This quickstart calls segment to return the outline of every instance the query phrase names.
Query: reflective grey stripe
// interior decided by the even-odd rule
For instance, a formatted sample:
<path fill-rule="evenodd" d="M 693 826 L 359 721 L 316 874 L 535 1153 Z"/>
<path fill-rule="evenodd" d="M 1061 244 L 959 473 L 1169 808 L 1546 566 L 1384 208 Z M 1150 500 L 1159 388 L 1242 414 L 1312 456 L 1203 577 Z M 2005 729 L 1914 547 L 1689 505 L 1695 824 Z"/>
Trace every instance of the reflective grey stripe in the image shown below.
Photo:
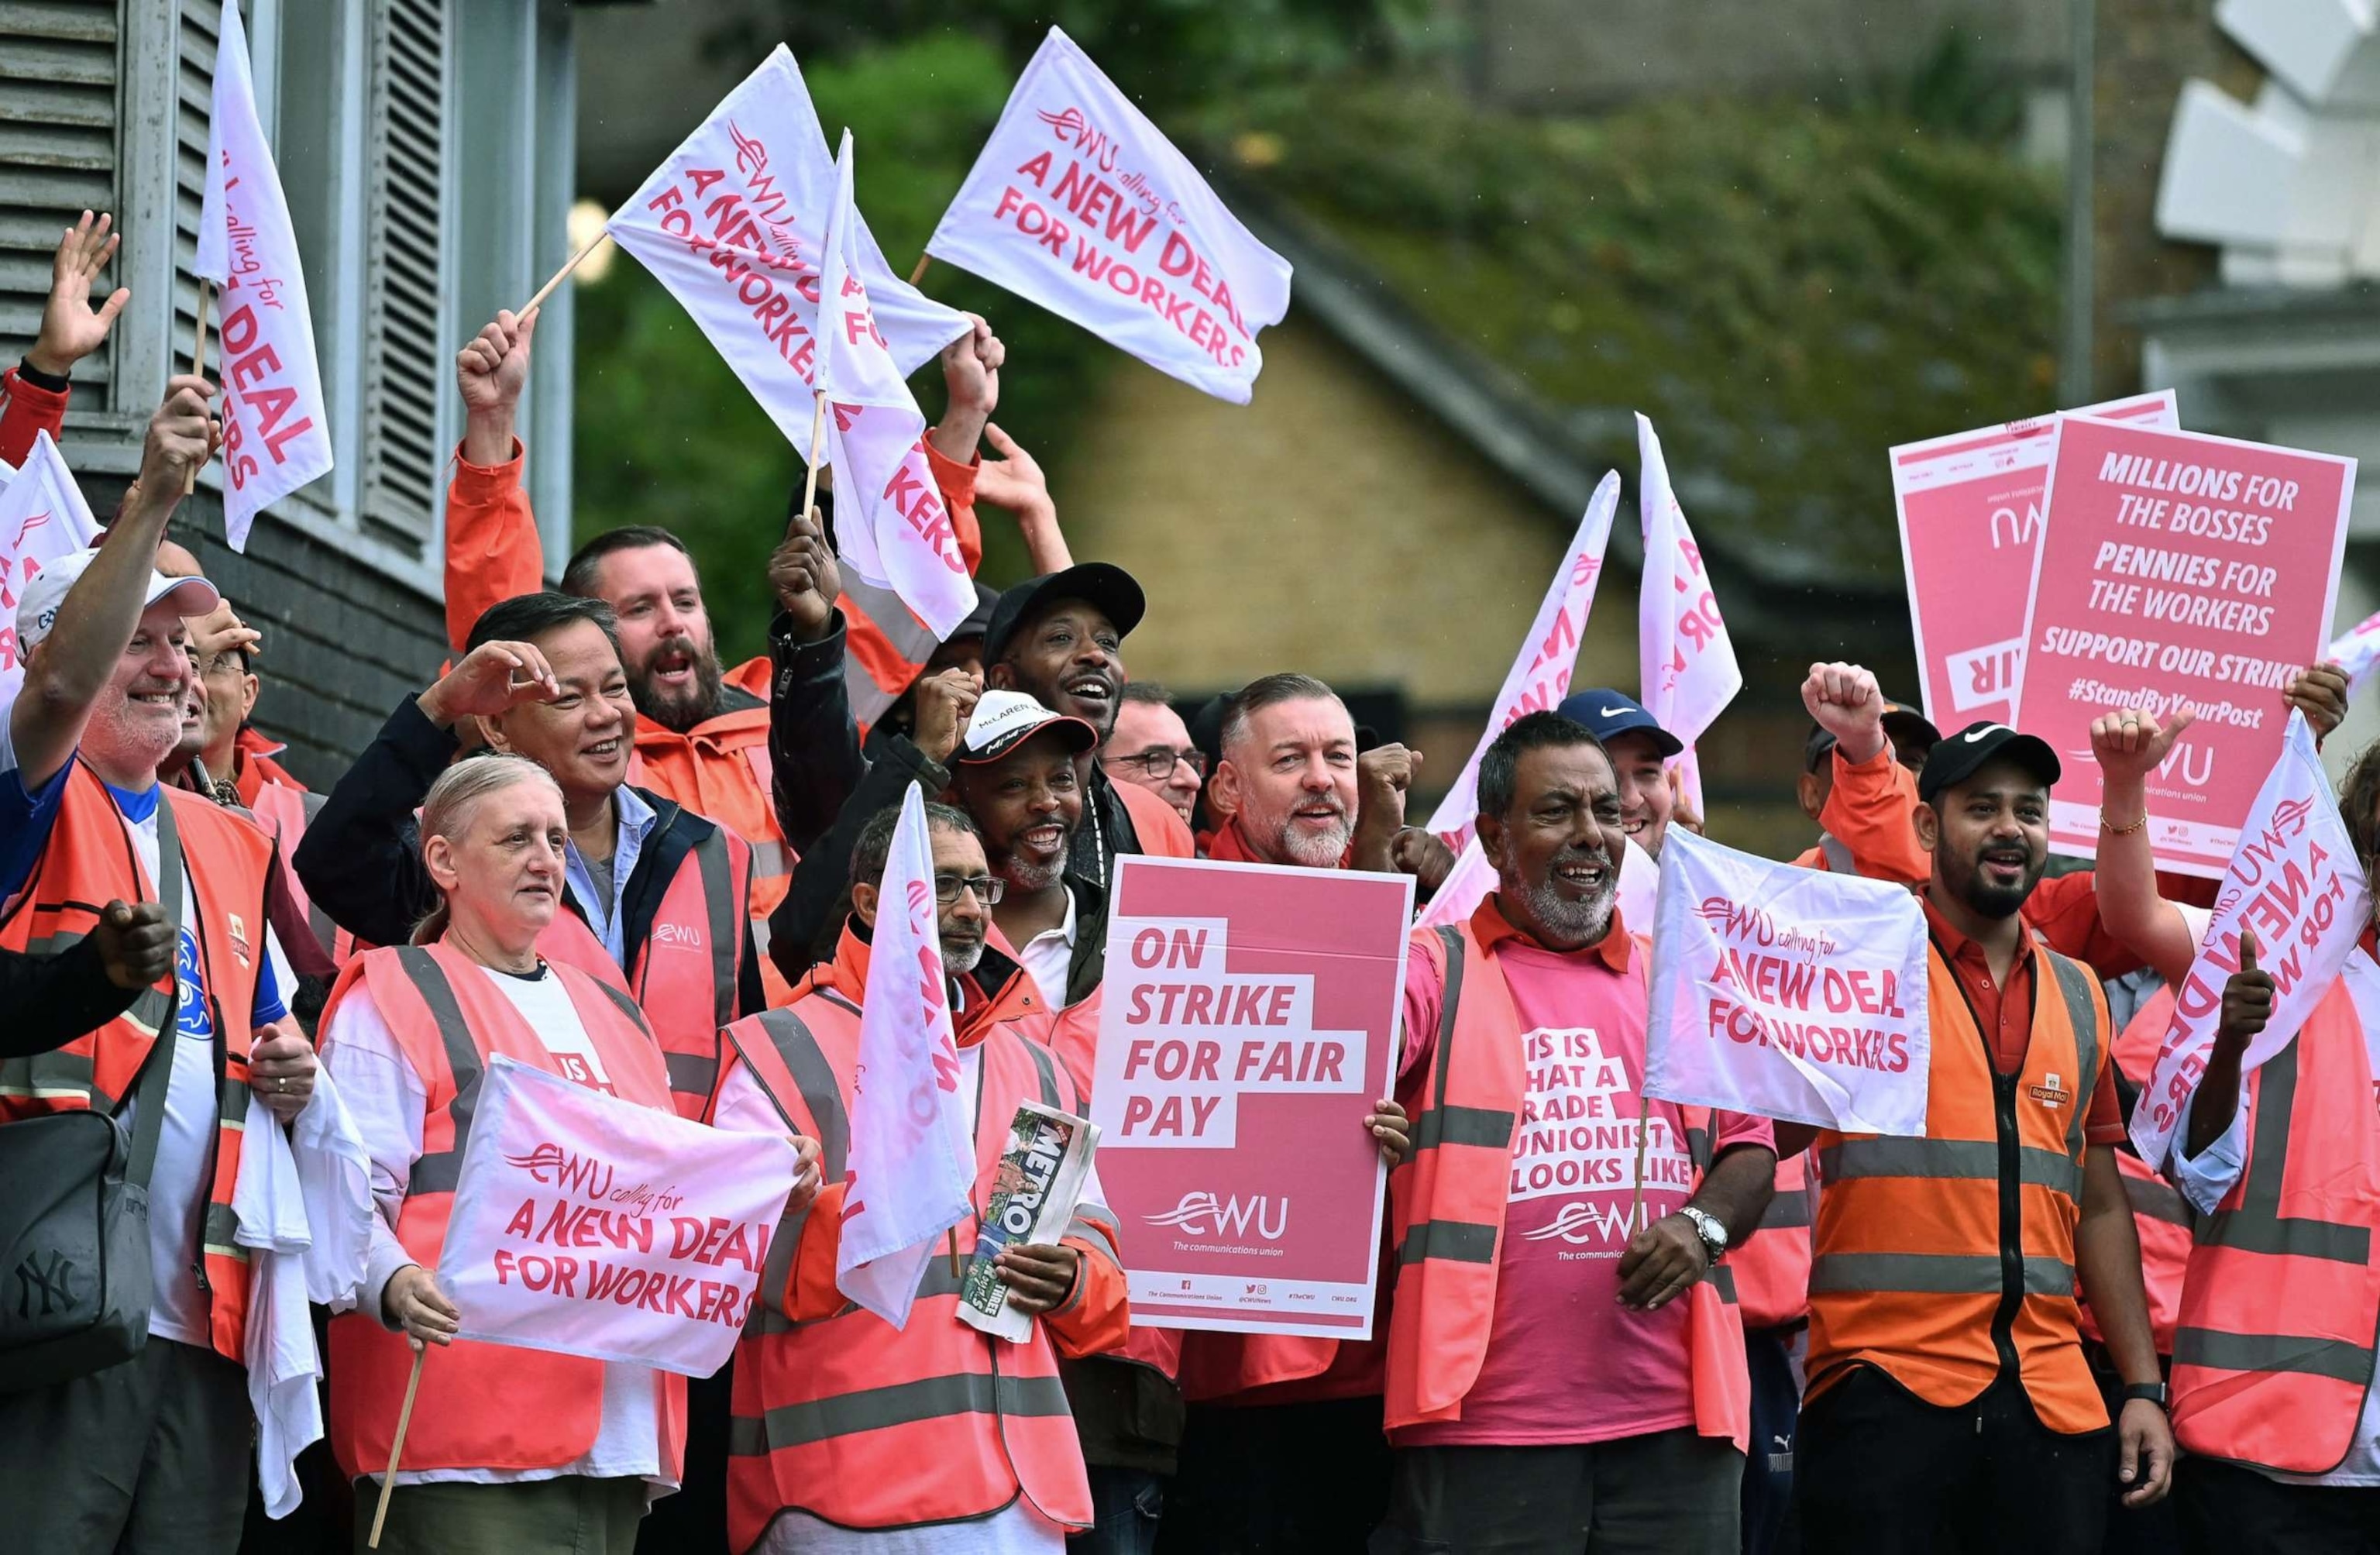
<path fill-rule="evenodd" d="M 1813 1224 L 1811 1197 L 1806 1188 L 1777 1193 L 1772 1197 L 1758 1224 L 1758 1229 L 1764 1231 L 1805 1228 Z"/>
<path fill-rule="evenodd" d="M 1069 1416 L 1063 1388 L 1057 1378 L 1009 1378 L 961 1372 L 771 1408 L 759 1416 L 739 1415 L 731 1420 L 729 1452 L 735 1456 L 755 1456 L 851 1435 L 968 1414 L 993 1415 L 1009 1417 Z"/>
<path fill-rule="evenodd" d="M 1097 1209 L 1092 1206 L 1082 1206 L 1064 1230 L 1062 1236 L 1095 1242 L 1105 1247 L 1111 1257 L 1120 1260 L 1120 1252 L 1118 1229 L 1112 1221 L 1085 1214 L 1084 1210 Z"/>
<path fill-rule="evenodd" d="M 2175 1330 L 2174 1364 L 2191 1365 L 2226 1371 L 2303 1374 L 2362 1386 L 2372 1380 L 2375 1358 L 2374 1350 L 2342 1341 L 2283 1335 L 2235 1334 L 2185 1326 Z"/>
<path fill-rule="evenodd" d="M 1707 1173 L 1712 1164 L 1711 1135 L 1707 1127 L 1687 1126 L 1684 1131 L 1691 1160 L 1698 1173 Z M 1645 1127 L 1640 1123 L 1640 1132 Z"/>
<path fill-rule="evenodd" d="M 2147 1180 L 2125 1172 L 2122 1181 L 2127 1201 L 2135 1215 L 2187 1228 L 2194 1226 L 2195 1219 L 2187 1202 L 2178 1189 L 2161 1179 Z"/>
<path fill-rule="evenodd" d="M 399 965 L 423 1000 L 438 1027 L 453 1076 L 455 1093 L 447 1109 L 454 1128 L 451 1149 L 424 1155 L 414 1162 L 408 1176 L 407 1195 L 455 1192 L 482 1074 L 479 1050 L 470 1034 L 452 988 L 441 967 L 426 949 L 416 946 L 395 947 Z"/>
<path fill-rule="evenodd" d="M 1435 1148 L 1445 1143 L 1507 1150 L 1511 1148 L 1517 1116 L 1512 1112 L 1455 1106 L 1439 1106 L 1425 1112 L 1415 1125 L 1414 1146 L 1416 1150 Z"/>
<path fill-rule="evenodd" d="M 249 1099 L 252 1090 L 247 1081 L 225 1075 L 220 1082 L 218 1121 L 222 1125 L 244 1131 Z"/>
<path fill-rule="evenodd" d="M 667 1051 L 664 1056 L 670 1091 L 676 1094 L 708 1099 L 716 1082 L 719 1062 L 717 1057 Z"/>
<path fill-rule="evenodd" d="M 12 1059 L 0 1064 L 0 1096 L 24 1098 L 94 1097 L 93 1107 L 99 1106 L 94 1094 L 95 1062 L 91 1053 L 59 1051 Z"/>
<path fill-rule="evenodd" d="M 210 1201 L 206 1205 L 202 1225 L 202 1252 L 229 1257 L 236 1261 L 249 1261 L 249 1250 L 236 1242 L 239 1221 L 232 1206 Z"/>
<path fill-rule="evenodd" d="M 1495 1258 L 1499 1227 L 1484 1223 L 1430 1220 L 1410 1227 L 1397 1257 L 1401 1265 L 1412 1265 L 1427 1258 L 1468 1263 L 1492 1263 Z"/>
<path fill-rule="evenodd" d="M 771 944 L 771 933 L 769 921 L 765 917 L 756 916 L 749 919 L 754 954 L 766 957 Z"/>
<path fill-rule="evenodd" d="M 832 1185 L 844 1180 L 848 1148 L 848 1121 L 838 1081 L 808 1028 L 790 1009 L 766 1010 L 757 1019 L 800 1091 L 820 1143 L 820 1183 Z M 763 1304 L 758 1318 L 762 1334 L 786 1331 L 795 1326 L 778 1306 L 789 1278 L 797 1245 L 809 1211 L 808 1206 L 782 1217 L 764 1263 L 759 1292 Z M 783 1101 L 763 1084 L 760 1088 L 790 1129 L 799 1127 Z M 732 1026 L 724 1034 L 745 1055 L 747 1069 L 752 1067 L 745 1038 Z"/>
<path fill-rule="evenodd" d="M 741 926 L 748 917 L 748 902 L 732 900 L 733 870 L 725 832 L 714 822 L 710 832 L 694 844 L 690 854 L 698 869 L 704 896 L 711 966 L 713 1008 L 711 1023 L 714 1029 L 730 1025 L 737 1016 L 737 960 L 745 937 Z"/>
<path fill-rule="evenodd" d="M 1830 833 L 1822 833 L 1818 843 L 1819 850 L 1827 862 L 1828 872 L 1846 876 L 1858 874 L 1854 856 L 1847 845 Z"/>
<path fill-rule="evenodd" d="M 1999 1148 L 1997 1142 L 1903 1137 L 1882 1137 L 1849 1140 L 1819 1151 L 1821 1181 L 1892 1177 L 1998 1182 Z M 2019 1147 L 2020 1183 L 2051 1188 L 2071 1198 L 2080 1197 L 2082 1172 L 2079 1164 L 2066 1156 L 2032 1147 Z"/>
<path fill-rule="evenodd" d="M 854 571 L 844 578 L 844 598 L 865 613 L 897 655 L 908 664 L 923 666 L 940 644 L 934 634 L 917 620 L 895 592 L 868 583 Z M 875 682 L 857 654 L 845 654 L 844 679 L 853 718 L 861 724 L 876 723 L 898 699 L 899 692 L 887 692 Z"/>
<path fill-rule="evenodd" d="M 2099 1024 L 2094 994 L 2097 985 L 2095 976 L 2087 968 L 2043 946 L 2040 954 L 2048 961 L 2060 990 L 2077 1045 L 2079 1072 L 2074 1084 L 2074 1102 L 2068 1128 L 2069 1155 L 2077 1161 L 2082 1160 L 2090 1097 L 2098 1076 Z M 2076 1187 L 2069 1190 L 2070 1197 L 2080 1197 L 2079 1177 Z"/>
<path fill-rule="evenodd" d="M 1704 1278 L 1714 1285 L 1723 1301 L 1731 1304 L 1737 1303 L 1738 1297 L 1732 1268 L 1723 1262 L 1710 1266 Z"/>
<path fill-rule="evenodd" d="M 1899 1253 L 1839 1254 L 1821 1255 L 1814 1260 L 1809 1288 L 1812 1294 L 1887 1292 L 1998 1296 L 2002 1289 L 2002 1260 L 1998 1254 L 1977 1256 Z M 2058 1259 L 2029 1257 L 2024 1259 L 2025 1294 L 2071 1297 L 2074 1288 L 2074 1267 Z"/>
<path fill-rule="evenodd" d="M 1039 1083 L 1041 1104 L 1052 1110 L 1062 1110 L 1057 1078 L 1054 1056 L 1039 1043 L 1027 1040 L 1025 1044 L 1037 1070 Z"/>
<path fill-rule="evenodd" d="M 2287 1160 L 2299 1071 L 2299 1046 L 2291 1041 L 2258 1070 L 2254 1130 L 2241 1205 L 2236 1209 L 2219 1210 L 2200 1220 L 2195 1235 L 2200 1243 L 2259 1254 L 2304 1257 L 2360 1265 L 2369 1263 L 2371 1233 L 2364 1225 L 2279 1217 L 2280 1189 Z"/>
<path fill-rule="evenodd" d="M 751 851 L 751 868 L 755 877 L 782 877 L 790 872 L 786 848 L 781 843 L 769 839 L 756 840 L 747 839 Z"/>

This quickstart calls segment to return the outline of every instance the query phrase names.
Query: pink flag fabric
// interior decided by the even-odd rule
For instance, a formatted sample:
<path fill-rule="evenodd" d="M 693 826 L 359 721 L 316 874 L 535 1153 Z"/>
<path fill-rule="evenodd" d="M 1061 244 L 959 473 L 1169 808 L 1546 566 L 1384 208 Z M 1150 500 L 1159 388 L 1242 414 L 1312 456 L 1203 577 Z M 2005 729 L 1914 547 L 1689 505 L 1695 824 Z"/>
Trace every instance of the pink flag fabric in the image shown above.
<path fill-rule="evenodd" d="M 977 273 L 1099 335 L 1120 349 L 1220 399 L 1246 405 L 1263 361 L 1256 335 L 1283 316 L 1290 298 L 1291 266 L 1246 231 L 1185 158 L 1064 33 L 1054 27 L 1018 81 L 978 162 L 927 246 L 927 253 Z"/>
<path fill-rule="evenodd" d="M 608 234 L 671 291 L 804 459 L 809 454 L 822 252 L 839 174 L 791 52 L 781 44 L 692 133 L 608 221 Z M 965 315 L 925 298 L 896 276 L 856 213 L 851 241 L 859 280 L 872 300 L 877 323 L 901 372 L 914 371 L 970 327 Z"/>
<path fill-rule="evenodd" d="M 2371 916 L 2371 895 L 2304 715 L 2291 710 L 2280 758 L 2260 791 L 2222 881 L 2207 931 L 2176 997 L 2175 1009 L 2148 1085 L 2133 1112 L 2131 1135 L 2143 1160 L 2162 1165 L 2214 1046 L 2225 985 L 2240 962 L 2240 937 L 2243 928 L 2257 939 L 2257 965 L 2274 978 L 2277 996 L 2266 1027 L 2246 1048 L 2240 1072 L 2250 1074 L 2289 1043 L 2342 969 Z"/>
<path fill-rule="evenodd" d="M 2325 660 L 2341 667 L 2349 677 L 2350 697 L 2367 683 L 2375 665 L 2380 665 L 2380 613 L 2366 618 L 2329 645 L 2325 653 Z"/>
<path fill-rule="evenodd" d="M 0 710 L 13 702 L 24 679 L 23 656 L 16 633 L 16 607 L 27 583 L 45 566 L 59 558 L 97 544 L 101 536 L 91 513 L 46 429 L 38 432 L 23 466 L 0 492 Z"/>
<path fill-rule="evenodd" d="M 943 1233 L 973 1213 L 974 1148 L 959 1088 L 960 1071 L 939 940 L 930 844 L 920 789 L 913 783 L 906 793 L 881 882 L 865 990 L 837 1269 L 837 1287 L 844 1296 L 898 1329 L 905 1327 L 919 1281 Z"/>
<path fill-rule="evenodd" d="M 1706 814 L 1694 747 L 1699 735 L 1709 728 L 1742 687 L 1742 677 L 1697 545 L 1672 490 L 1660 442 L 1648 417 L 1636 415 L 1640 450 L 1640 515 L 1645 556 L 1639 613 L 1640 700 L 1661 727 L 1684 743 L 1685 750 L 1670 763 L 1679 772 L 1683 797 L 1698 816 Z"/>
<path fill-rule="evenodd" d="M 258 512 L 332 470 L 333 452 L 303 273 L 289 211 L 256 106 L 248 44 L 237 4 L 224 8 L 212 88 L 210 143 L 193 273 L 220 289 L 218 336 L 223 395 L 225 513 L 228 543 L 241 552 Z"/>
<path fill-rule="evenodd" d="M 756 1302 L 760 1273 L 795 1179 L 795 1150 L 783 1136 L 719 1130 L 627 1101 L 500 1054 L 493 1057 L 481 1082 L 436 1278 L 460 1312 L 462 1338 L 645 1366 L 693 1377 L 710 1376 L 726 1361 Z"/>
<path fill-rule="evenodd" d="M 828 401 L 828 450 L 838 475 L 836 544 L 841 559 L 866 582 L 891 589 L 938 639 L 948 637 L 975 607 L 976 596 L 950 513 L 926 459 L 926 424 L 874 315 L 857 246 L 858 231 L 853 198 L 853 141 L 846 130 L 839 151 L 824 251 L 816 389 Z"/>

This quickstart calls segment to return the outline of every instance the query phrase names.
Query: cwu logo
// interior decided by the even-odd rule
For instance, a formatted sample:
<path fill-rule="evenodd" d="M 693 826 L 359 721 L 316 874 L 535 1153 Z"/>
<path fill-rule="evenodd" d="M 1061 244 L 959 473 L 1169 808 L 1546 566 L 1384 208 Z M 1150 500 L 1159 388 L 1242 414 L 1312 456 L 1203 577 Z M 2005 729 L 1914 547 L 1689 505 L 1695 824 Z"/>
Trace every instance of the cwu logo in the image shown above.
<path fill-rule="evenodd" d="M 212 1043 L 214 1037 L 214 1026 L 207 1003 L 196 942 L 187 925 L 179 930 L 175 968 L 179 988 L 176 1027 L 178 1037 Z"/>
<path fill-rule="evenodd" d="M 1235 1195 L 1222 1199 L 1209 1190 L 1188 1191 L 1172 1209 L 1144 1217 L 1148 1223 L 1177 1229 L 1191 1236 L 1225 1235 L 1238 1237 L 1253 1233 L 1265 1241 L 1278 1241 L 1286 1230 L 1290 1205 L 1286 1195 L 1277 1199 L 1261 1195 L 1244 1199 Z"/>

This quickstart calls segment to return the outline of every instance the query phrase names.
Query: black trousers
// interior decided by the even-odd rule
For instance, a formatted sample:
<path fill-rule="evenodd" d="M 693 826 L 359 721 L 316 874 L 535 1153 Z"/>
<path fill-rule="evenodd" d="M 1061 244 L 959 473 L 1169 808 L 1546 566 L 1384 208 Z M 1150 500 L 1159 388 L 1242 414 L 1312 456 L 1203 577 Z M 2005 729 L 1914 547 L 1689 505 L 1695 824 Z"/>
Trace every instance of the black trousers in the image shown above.
<path fill-rule="evenodd" d="M 2178 1470 L 2175 1497 L 2186 1555 L 2380 1555 L 2380 1488 L 2298 1486 L 2280 1483 L 2251 1469 L 2203 1458 L 2185 1458 Z"/>
<path fill-rule="evenodd" d="M 1159 1555 L 1363 1555 L 1367 1538 L 1388 1511 L 1390 1467 L 1380 1397 L 1247 1407 L 1191 1405 L 1175 1477 L 1167 1490 L 1157 1546 Z"/>
<path fill-rule="evenodd" d="M 1372 1537 L 1370 1555 L 1741 1555 L 1738 1505 L 1744 1458 L 1729 1440 L 1700 1437 L 1687 1427 L 1588 1445 L 1519 1447 L 1456 1446 L 1396 1449 L 1389 1517 Z"/>
<path fill-rule="evenodd" d="M 2061 1435 L 2042 1425 L 2015 1379 L 2003 1376 L 1972 1403 L 1948 1410 L 1918 1399 L 1879 1369 L 1862 1366 L 1803 1405 L 1795 1464 L 1803 1547 L 1809 1555 L 1992 1555 L 2022 1549 L 2027 1555 L 2095 1555 L 2101 1547 L 2118 1457 L 2113 1427 L 2079 1435 Z"/>

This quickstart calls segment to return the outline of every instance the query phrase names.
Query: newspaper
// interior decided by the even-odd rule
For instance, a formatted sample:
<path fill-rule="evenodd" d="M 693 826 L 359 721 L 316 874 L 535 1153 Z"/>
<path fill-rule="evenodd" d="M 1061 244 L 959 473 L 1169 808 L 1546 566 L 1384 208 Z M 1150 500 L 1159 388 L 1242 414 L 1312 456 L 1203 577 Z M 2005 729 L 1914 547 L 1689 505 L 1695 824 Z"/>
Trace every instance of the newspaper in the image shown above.
<path fill-rule="evenodd" d="M 998 1169 L 971 1262 L 961 1287 L 957 1316 L 972 1327 L 1015 1343 L 1030 1339 L 1033 1318 L 1010 1308 L 1008 1287 L 998 1278 L 992 1260 L 1009 1245 L 1055 1244 L 1062 1235 L 1081 1198 L 1100 1130 L 1087 1120 L 1028 1101 L 1019 1106 Z"/>

